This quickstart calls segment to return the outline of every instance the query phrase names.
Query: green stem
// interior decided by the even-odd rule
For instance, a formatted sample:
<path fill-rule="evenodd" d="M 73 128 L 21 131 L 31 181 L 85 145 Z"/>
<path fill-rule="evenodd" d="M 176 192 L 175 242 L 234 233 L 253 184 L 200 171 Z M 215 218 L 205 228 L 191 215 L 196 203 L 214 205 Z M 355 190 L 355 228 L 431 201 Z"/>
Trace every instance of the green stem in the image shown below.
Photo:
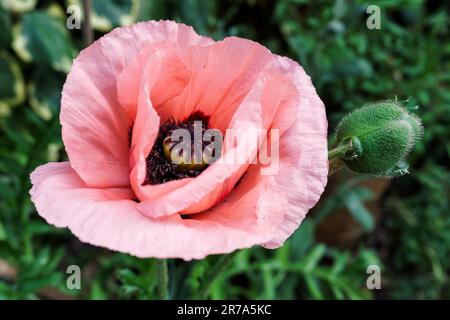
<path fill-rule="evenodd" d="M 329 176 L 338 171 L 344 167 L 344 163 L 343 158 L 347 157 L 350 152 L 353 152 L 353 150 L 351 142 L 348 143 L 342 144 L 341 144 L 336 147 L 328 152 L 329 168 Z"/>
<path fill-rule="evenodd" d="M 91 16 L 92 0 L 83 0 L 83 5 L 84 19 L 82 27 L 83 35 L 84 42 L 86 47 L 90 45 L 93 42 L 94 38 L 94 34 L 93 30 L 91 26 Z"/>
<path fill-rule="evenodd" d="M 205 277 L 203 284 L 199 291 L 199 295 L 201 299 L 207 299 L 210 290 L 215 281 L 231 263 L 238 251 L 228 254 L 222 255 L 212 267 L 208 272 Z"/>
<path fill-rule="evenodd" d="M 156 263 L 157 265 L 157 273 L 158 277 L 157 286 L 157 296 L 159 300 L 168 300 L 169 298 L 169 293 L 168 286 L 169 284 L 168 267 L 167 259 L 158 259 Z"/>

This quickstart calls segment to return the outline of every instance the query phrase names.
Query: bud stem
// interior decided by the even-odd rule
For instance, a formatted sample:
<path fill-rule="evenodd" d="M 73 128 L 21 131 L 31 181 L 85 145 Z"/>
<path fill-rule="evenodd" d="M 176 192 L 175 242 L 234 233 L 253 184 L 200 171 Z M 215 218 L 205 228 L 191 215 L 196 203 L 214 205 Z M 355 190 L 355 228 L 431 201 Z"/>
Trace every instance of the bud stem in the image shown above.
<path fill-rule="evenodd" d="M 168 300 L 169 298 L 169 289 L 168 291 L 169 283 L 168 266 L 167 259 L 157 259 L 156 261 L 157 279 L 157 289 L 156 293 L 159 300 Z"/>
<path fill-rule="evenodd" d="M 354 154 L 354 149 L 353 149 L 351 141 L 349 141 L 341 144 L 340 144 L 333 149 L 328 152 L 329 168 L 329 172 L 328 174 L 329 176 L 343 168 L 344 166 L 343 158 L 348 157 L 349 154 Z"/>

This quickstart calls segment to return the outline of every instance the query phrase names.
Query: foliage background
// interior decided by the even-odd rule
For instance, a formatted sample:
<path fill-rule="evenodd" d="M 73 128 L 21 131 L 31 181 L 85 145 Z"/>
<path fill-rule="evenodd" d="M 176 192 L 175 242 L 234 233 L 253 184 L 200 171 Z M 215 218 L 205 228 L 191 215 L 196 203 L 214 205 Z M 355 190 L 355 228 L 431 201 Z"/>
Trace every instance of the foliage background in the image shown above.
<path fill-rule="evenodd" d="M 319 205 L 283 247 L 272 251 L 256 248 L 239 252 L 221 277 L 211 284 L 209 298 L 288 299 L 327 299 L 450 298 L 450 236 L 449 195 L 450 117 L 448 12 L 444 2 L 417 0 L 367 1 L 244 0 L 224 1 L 198 0 L 93 0 L 96 39 L 116 26 L 149 19 L 173 19 L 193 26 L 197 32 L 219 39 L 234 35 L 256 40 L 275 52 L 298 60 L 310 75 L 327 108 L 331 134 L 342 114 L 368 101 L 398 97 L 411 107 L 420 106 L 416 111 L 424 123 L 425 135 L 411 157 L 411 174 L 391 181 L 341 173 L 331 181 Z M 155 297 L 155 264 L 153 260 L 143 260 L 82 244 L 68 231 L 49 226 L 38 216 L 29 198 L 29 173 L 42 162 L 66 160 L 58 119 L 60 92 L 72 59 L 83 46 L 81 30 L 67 30 L 65 25 L 67 5 L 80 1 L 20 0 L 0 0 L 0 299 L 82 298 L 87 299 L 123 298 L 151 299 Z M 219 257 L 213 256 L 202 261 L 188 263 L 170 259 L 171 298 L 203 297 L 209 268 Z M 373 263 L 381 265 L 382 290 L 370 291 L 366 288 L 366 267 Z M 82 269 L 82 290 L 68 290 L 66 286 L 66 267 L 77 263 Z M 381 7 L 381 30 L 366 29 L 366 8 L 371 3 Z"/>

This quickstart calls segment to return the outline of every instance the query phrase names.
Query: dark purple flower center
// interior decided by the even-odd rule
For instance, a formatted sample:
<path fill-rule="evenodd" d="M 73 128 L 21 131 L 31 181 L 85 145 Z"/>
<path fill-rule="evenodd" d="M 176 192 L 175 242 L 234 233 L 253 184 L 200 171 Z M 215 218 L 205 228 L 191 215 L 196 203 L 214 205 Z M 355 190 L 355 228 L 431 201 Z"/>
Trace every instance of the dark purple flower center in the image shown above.
<path fill-rule="evenodd" d="M 160 126 L 158 135 L 154 144 L 146 160 L 147 168 L 147 173 L 144 185 L 154 185 L 189 177 L 197 177 L 201 172 L 207 168 L 208 164 L 202 161 L 202 158 L 194 164 L 195 153 L 194 150 L 194 143 L 200 143 L 202 155 L 206 147 L 210 146 L 210 142 L 201 140 L 195 142 L 193 139 L 188 142 L 190 150 L 189 155 L 192 155 L 189 161 L 185 160 L 177 163 L 174 158 L 183 159 L 185 155 L 180 147 L 180 143 L 184 143 L 186 147 L 186 141 L 172 140 L 174 131 L 178 129 L 183 129 L 189 132 L 190 137 L 195 137 L 194 130 L 200 131 L 202 135 L 209 129 L 209 117 L 200 112 L 195 112 L 185 119 L 181 121 L 177 121 L 173 119 L 169 119 Z"/>

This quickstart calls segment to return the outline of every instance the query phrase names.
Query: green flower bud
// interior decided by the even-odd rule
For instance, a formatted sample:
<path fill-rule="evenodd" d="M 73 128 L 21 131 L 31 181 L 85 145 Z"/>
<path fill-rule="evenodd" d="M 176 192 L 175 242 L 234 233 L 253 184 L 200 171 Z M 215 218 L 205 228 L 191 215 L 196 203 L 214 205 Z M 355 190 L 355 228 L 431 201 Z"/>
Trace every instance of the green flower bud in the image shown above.
<path fill-rule="evenodd" d="M 423 133 L 423 128 L 420 119 L 406 109 L 398 101 L 385 101 L 366 105 L 350 113 L 342 119 L 337 128 L 336 135 L 338 148 L 347 148 L 346 152 L 341 154 L 340 158 L 350 170 L 360 173 L 387 176 L 392 176 L 401 175 L 407 172 L 407 165 L 404 161 L 412 148 Z M 351 156 L 347 156 L 350 152 Z"/>

